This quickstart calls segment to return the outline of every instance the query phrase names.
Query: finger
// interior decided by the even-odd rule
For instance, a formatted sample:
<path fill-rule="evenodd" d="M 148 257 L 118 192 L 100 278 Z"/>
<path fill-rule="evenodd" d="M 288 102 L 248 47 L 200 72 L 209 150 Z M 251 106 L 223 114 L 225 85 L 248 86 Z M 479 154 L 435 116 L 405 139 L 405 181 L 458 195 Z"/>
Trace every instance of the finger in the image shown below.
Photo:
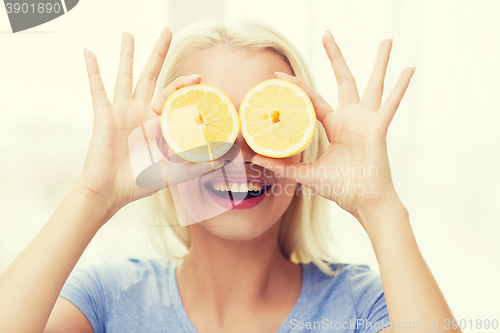
<path fill-rule="evenodd" d="M 410 80 L 413 75 L 415 71 L 415 67 L 407 67 L 401 74 L 394 88 L 381 107 L 377 112 L 382 116 L 388 126 L 392 120 L 397 109 L 400 103 L 409 84 Z"/>
<path fill-rule="evenodd" d="M 149 189 L 161 189 L 187 181 L 195 179 L 206 173 L 214 171 L 223 166 L 224 162 L 220 159 L 208 162 L 198 163 L 188 162 L 180 157 L 177 162 L 171 157 L 177 157 L 177 153 L 172 155 L 168 153 L 169 148 L 164 139 L 161 132 L 160 117 L 156 116 L 134 129 L 130 134 L 128 140 L 130 162 L 136 184 L 141 187 Z"/>
<path fill-rule="evenodd" d="M 123 32 L 121 49 L 119 66 L 117 78 L 115 87 L 114 96 L 114 102 L 121 99 L 132 98 L 133 80 L 133 66 L 134 44 L 134 40 L 133 35 L 127 32 Z"/>
<path fill-rule="evenodd" d="M 275 173 L 277 177 L 283 177 L 295 180 L 303 185 L 307 186 L 311 184 L 313 180 L 314 163 L 308 162 L 306 163 L 296 162 L 286 158 L 272 158 L 260 155 L 256 155 L 252 158 L 252 162 L 271 171 Z"/>
<path fill-rule="evenodd" d="M 309 97 L 313 105 L 316 115 L 317 119 L 322 123 L 325 128 L 327 133 L 329 133 L 328 128 L 328 124 L 325 120 L 329 115 L 333 113 L 333 109 L 328 103 L 320 94 L 310 87 L 301 79 L 297 77 L 288 75 L 288 74 L 280 72 L 275 72 L 275 77 L 279 79 L 283 79 L 295 84 L 299 86 L 303 90 L 304 90 Z"/>
<path fill-rule="evenodd" d="M 97 110 L 103 107 L 105 107 L 111 104 L 107 96 L 103 82 L 100 73 L 96 57 L 90 50 L 84 49 L 84 55 L 86 62 L 86 66 L 89 79 L 91 93 L 94 110 Z"/>
<path fill-rule="evenodd" d="M 171 42 L 172 34 L 171 30 L 168 27 L 163 30 L 145 67 L 140 75 L 133 97 L 140 99 L 150 104 L 153 95 L 157 79 L 161 70 Z"/>
<path fill-rule="evenodd" d="M 392 39 L 387 39 L 382 41 L 379 47 L 374 67 L 369 80 L 361 101 L 374 111 L 378 110 L 380 106 L 383 92 L 384 81 L 390 53 L 392 46 Z"/>
<path fill-rule="evenodd" d="M 136 183 L 139 187 L 158 190 L 167 188 L 181 183 L 199 178 L 205 174 L 215 171 L 223 166 L 223 162 L 218 160 L 202 163 L 179 163 L 173 167 L 173 163 L 166 159 L 163 159 L 146 167 L 136 176 L 134 175 Z"/>
<path fill-rule="evenodd" d="M 175 91 L 180 88 L 184 86 L 200 83 L 202 78 L 200 75 L 193 74 L 189 76 L 181 76 L 175 79 L 173 82 L 160 92 L 152 106 L 155 113 L 161 115 L 163 107 L 167 98 Z"/>
<path fill-rule="evenodd" d="M 336 77 L 338 90 L 339 105 L 353 105 L 359 103 L 359 95 L 355 80 L 348 67 L 344 59 L 338 46 L 335 41 L 330 31 L 326 31 L 322 38 L 322 42 L 326 52 L 330 61 Z"/>
<path fill-rule="evenodd" d="M 225 164 L 222 161 L 217 159 L 210 162 L 202 162 L 196 163 L 192 162 L 176 163 L 164 158 L 161 162 L 162 166 L 162 172 L 157 172 L 157 178 L 166 179 L 164 188 L 168 187 L 199 178 L 204 175 L 219 169 Z M 162 183 L 157 181 L 156 183 Z"/>

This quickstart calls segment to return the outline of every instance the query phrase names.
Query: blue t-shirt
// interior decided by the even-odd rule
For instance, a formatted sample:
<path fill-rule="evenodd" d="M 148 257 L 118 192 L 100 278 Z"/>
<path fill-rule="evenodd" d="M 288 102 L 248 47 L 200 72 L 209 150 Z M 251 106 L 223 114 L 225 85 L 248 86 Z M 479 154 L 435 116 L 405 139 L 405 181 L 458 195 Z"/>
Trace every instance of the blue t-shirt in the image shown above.
<path fill-rule="evenodd" d="M 183 306 L 177 285 L 175 270 L 177 260 L 132 258 L 125 260 L 92 264 L 85 268 L 73 270 L 59 295 L 72 302 L 88 319 L 96 333 L 142 332 L 149 333 L 161 332 L 188 333 L 197 333 Z M 335 277 L 326 276 L 314 263 L 302 264 L 303 283 L 300 295 L 291 312 L 276 333 L 291 332 L 336 332 L 375 333 L 390 324 L 380 275 L 370 270 L 367 265 L 346 264 Z M 337 265 L 331 264 L 333 270 Z"/>

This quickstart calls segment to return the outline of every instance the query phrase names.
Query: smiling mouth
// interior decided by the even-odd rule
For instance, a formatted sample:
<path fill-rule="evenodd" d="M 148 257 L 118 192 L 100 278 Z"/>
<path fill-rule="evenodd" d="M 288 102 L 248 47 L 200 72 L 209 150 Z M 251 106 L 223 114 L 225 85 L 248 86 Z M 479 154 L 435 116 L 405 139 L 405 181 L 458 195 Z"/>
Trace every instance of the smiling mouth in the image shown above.
<path fill-rule="evenodd" d="M 211 192 L 215 195 L 221 198 L 226 199 L 228 198 L 228 193 L 230 198 L 235 201 L 241 201 L 258 197 L 268 192 L 271 187 L 270 184 L 252 181 L 244 182 L 234 182 L 230 181 L 226 182 L 222 181 L 215 181 L 213 182 L 207 182 L 205 185 L 206 189 Z"/>

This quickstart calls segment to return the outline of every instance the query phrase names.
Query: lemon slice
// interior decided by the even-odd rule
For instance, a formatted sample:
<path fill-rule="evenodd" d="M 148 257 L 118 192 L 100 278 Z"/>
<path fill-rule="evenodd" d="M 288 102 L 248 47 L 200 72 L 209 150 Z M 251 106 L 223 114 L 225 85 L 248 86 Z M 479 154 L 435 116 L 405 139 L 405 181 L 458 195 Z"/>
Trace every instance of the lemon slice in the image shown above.
<path fill-rule="evenodd" d="M 225 154 L 231 147 L 239 133 L 240 125 L 238 114 L 232 102 L 224 92 L 212 86 L 204 84 L 196 84 L 185 86 L 177 90 L 168 97 L 164 105 L 161 116 L 161 128 L 164 137 L 169 146 L 181 157 L 192 162 L 204 162 L 213 160 Z"/>
<path fill-rule="evenodd" d="M 268 157 L 282 158 L 294 155 L 305 149 L 312 139 L 316 128 L 316 115 L 311 101 L 306 93 L 297 85 L 285 80 L 277 79 L 270 79 L 255 86 L 245 96 L 240 105 L 239 112 L 242 134 L 249 146 L 257 153 Z"/>

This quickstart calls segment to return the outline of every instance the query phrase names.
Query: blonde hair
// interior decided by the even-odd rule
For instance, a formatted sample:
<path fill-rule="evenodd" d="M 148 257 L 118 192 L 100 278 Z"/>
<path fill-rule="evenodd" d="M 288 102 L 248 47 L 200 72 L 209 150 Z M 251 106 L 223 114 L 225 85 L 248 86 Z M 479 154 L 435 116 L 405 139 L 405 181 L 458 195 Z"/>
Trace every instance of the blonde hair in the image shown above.
<path fill-rule="evenodd" d="M 315 85 L 304 61 L 297 50 L 289 40 L 267 23 L 259 19 L 248 17 L 239 18 L 227 23 L 215 21 L 200 21 L 174 35 L 170 49 L 156 87 L 156 95 L 173 81 L 181 72 L 188 58 L 200 51 L 224 44 L 230 49 L 241 50 L 267 50 L 281 56 L 291 68 L 294 74 L 315 90 Z M 337 265 L 337 270 L 332 270 L 330 264 L 339 262 L 332 251 L 333 237 L 330 226 L 329 204 L 325 198 L 311 192 L 309 188 L 302 187 L 294 196 L 290 205 L 282 216 L 278 238 L 280 248 L 284 256 L 293 262 L 300 263 L 315 263 L 323 272 L 334 277 L 343 265 Z M 164 189 L 146 199 L 150 215 L 145 226 L 146 233 L 153 248 L 160 256 L 172 259 L 179 259 L 185 256 L 189 251 L 191 240 L 189 227 L 180 227 L 172 196 L 169 189 Z M 324 153 L 329 145 L 322 125 L 318 122 L 314 138 L 303 152 L 301 162 L 314 161 Z"/>

